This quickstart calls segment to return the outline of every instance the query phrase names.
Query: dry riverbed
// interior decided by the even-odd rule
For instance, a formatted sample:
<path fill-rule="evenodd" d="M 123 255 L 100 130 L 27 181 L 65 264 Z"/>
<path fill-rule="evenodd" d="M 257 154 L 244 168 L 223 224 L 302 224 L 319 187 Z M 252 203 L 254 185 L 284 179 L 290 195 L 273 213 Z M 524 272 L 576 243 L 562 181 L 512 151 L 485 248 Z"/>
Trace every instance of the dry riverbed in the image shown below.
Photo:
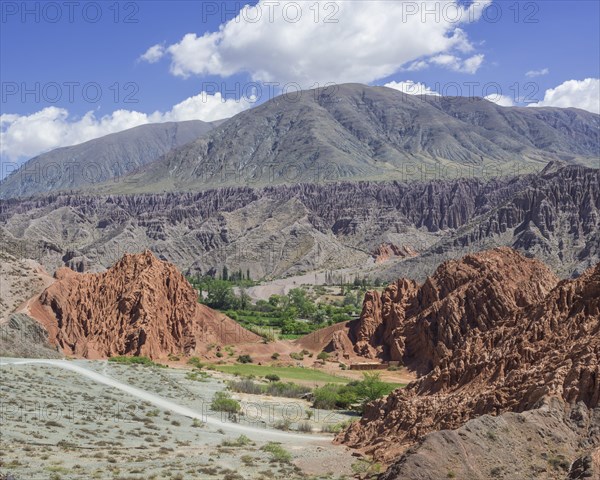
<path fill-rule="evenodd" d="M 13 475 L 14 480 L 105 479 L 125 480 L 170 479 L 263 479 L 348 478 L 352 476 L 352 463 L 356 461 L 347 448 L 330 444 L 331 435 L 320 433 L 324 425 L 340 423 L 351 417 L 335 412 L 313 411 L 310 423 L 314 432 L 305 434 L 295 431 L 299 424 L 308 422 L 306 412 L 311 407 L 307 402 L 300 400 L 249 395 L 237 396 L 244 413 L 235 421 L 226 414 L 210 411 L 210 403 L 215 392 L 224 389 L 227 375 L 211 372 L 209 378 L 191 380 L 184 369 L 160 368 L 85 361 L 63 362 L 113 382 L 102 383 L 98 380 L 55 365 L 35 364 L 11 364 L 4 361 L 0 367 L 0 475 Z M 290 432 L 276 429 L 286 419 Z M 130 392 L 123 385 L 135 388 Z"/>

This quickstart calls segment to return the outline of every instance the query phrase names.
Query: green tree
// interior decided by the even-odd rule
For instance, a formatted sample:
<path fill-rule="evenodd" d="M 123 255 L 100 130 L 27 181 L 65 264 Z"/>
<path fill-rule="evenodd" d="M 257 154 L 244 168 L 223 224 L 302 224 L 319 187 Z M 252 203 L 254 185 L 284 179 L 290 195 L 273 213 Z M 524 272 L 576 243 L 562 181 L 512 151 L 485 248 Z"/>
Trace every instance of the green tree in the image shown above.
<path fill-rule="evenodd" d="M 389 394 L 394 389 L 391 385 L 382 381 L 379 373 L 371 373 L 365 372 L 363 375 L 363 380 L 357 383 L 356 388 L 356 392 L 359 398 L 363 399 L 363 403 L 367 403 Z"/>
<path fill-rule="evenodd" d="M 212 280 L 205 283 L 204 287 L 207 293 L 205 303 L 212 308 L 219 309 L 227 309 L 235 307 L 236 301 L 232 286 L 226 280 Z"/>
<path fill-rule="evenodd" d="M 228 270 L 227 266 L 225 265 L 224 264 L 222 271 L 222 280 L 226 281 L 229 279 Z"/>
<path fill-rule="evenodd" d="M 238 297 L 239 299 L 239 303 L 241 310 L 245 310 L 249 307 L 250 303 L 250 296 L 249 296 L 244 288 L 240 288 L 240 292 Z"/>

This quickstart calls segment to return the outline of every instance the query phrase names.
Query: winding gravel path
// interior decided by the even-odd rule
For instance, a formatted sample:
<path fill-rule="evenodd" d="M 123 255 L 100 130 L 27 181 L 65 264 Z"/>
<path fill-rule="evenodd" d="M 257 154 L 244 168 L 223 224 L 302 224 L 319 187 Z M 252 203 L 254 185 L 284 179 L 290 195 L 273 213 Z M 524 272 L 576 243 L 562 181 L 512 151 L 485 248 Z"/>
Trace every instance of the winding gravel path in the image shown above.
<path fill-rule="evenodd" d="M 292 441 L 296 444 L 308 444 L 320 442 L 331 443 L 332 437 L 308 435 L 272 430 L 233 423 L 226 423 L 218 419 L 196 411 L 150 392 L 129 385 L 69 361 L 65 360 L 35 359 L 0 359 L 0 366 L 33 364 L 54 366 L 66 370 L 75 372 L 94 381 L 120 390 L 132 396 L 151 403 L 161 408 L 181 415 L 200 420 L 208 424 L 218 426 L 222 429 L 245 434 L 258 441 Z"/>

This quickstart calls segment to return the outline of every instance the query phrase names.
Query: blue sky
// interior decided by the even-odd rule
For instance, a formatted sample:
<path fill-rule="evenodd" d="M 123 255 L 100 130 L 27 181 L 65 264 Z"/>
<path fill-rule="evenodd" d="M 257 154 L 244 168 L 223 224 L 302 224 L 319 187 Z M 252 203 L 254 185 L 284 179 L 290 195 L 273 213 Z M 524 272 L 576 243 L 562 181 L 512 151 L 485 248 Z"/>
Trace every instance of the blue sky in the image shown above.
<path fill-rule="evenodd" d="M 2 96 L 2 160 L 17 162 L 51 148 L 71 144 L 146 122 L 196 118 L 208 120 L 229 116 L 255 104 L 246 98 L 237 101 L 247 83 L 286 82 L 308 87 L 315 82 L 358 82 L 426 92 L 489 94 L 502 105 L 522 104 L 536 100 L 545 105 L 582 107 L 597 112 L 600 66 L 600 1 L 558 1 L 524 2 L 482 0 L 478 6 L 465 1 L 456 5 L 438 4 L 438 10 L 424 17 L 423 2 L 372 2 L 298 2 L 283 12 L 283 3 L 273 7 L 271 20 L 263 4 L 257 22 L 257 8 L 237 17 L 244 2 L 147 1 L 139 2 L 81 2 L 70 11 L 62 2 L 26 2 L 28 13 L 23 11 L 22 2 L 2 2 L 0 45 Z M 219 96 L 213 96 L 215 84 L 231 102 L 224 104 Z M 25 89 L 39 92 L 39 98 L 31 93 L 22 96 Z M 198 95 L 209 86 L 208 97 Z M 265 89 L 258 103 L 268 99 Z M 461 7 L 460 22 L 456 15 Z"/>

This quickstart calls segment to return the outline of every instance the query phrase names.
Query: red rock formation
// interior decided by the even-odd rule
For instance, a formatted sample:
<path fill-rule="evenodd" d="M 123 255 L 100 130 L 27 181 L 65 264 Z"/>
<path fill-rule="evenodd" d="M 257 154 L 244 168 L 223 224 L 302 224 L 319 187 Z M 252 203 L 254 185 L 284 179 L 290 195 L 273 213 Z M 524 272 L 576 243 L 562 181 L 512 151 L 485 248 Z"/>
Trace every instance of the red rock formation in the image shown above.
<path fill-rule="evenodd" d="M 401 337 L 406 343 L 403 358 L 428 363 L 427 374 L 404 389 L 397 390 L 384 400 L 370 404 L 361 420 L 340 435 L 337 439 L 352 446 L 364 448 L 383 460 L 390 460 L 407 446 L 431 431 L 457 428 L 470 419 L 485 414 L 497 415 L 509 411 L 520 412 L 534 408 L 546 398 L 557 397 L 568 404 L 580 402 L 591 408 L 599 406 L 600 396 L 600 264 L 578 279 L 557 283 L 553 275 L 542 265 L 507 249 L 498 249 L 444 264 L 407 302 L 403 296 L 400 308 L 391 300 L 391 315 L 382 311 L 381 324 L 400 322 Z M 393 299 L 394 288 L 384 293 Z"/>
<path fill-rule="evenodd" d="M 372 253 L 374 259 L 376 264 L 384 263 L 395 257 L 400 258 L 409 258 L 417 256 L 419 254 L 409 246 L 398 246 L 394 244 L 389 243 L 385 243 L 378 246 Z"/>
<path fill-rule="evenodd" d="M 364 357 L 401 361 L 425 371 L 434 368 L 447 353 L 464 339 L 464 335 L 474 329 L 485 331 L 511 312 L 540 301 L 559 280 L 550 270 L 538 261 L 528 259 L 510 248 L 499 248 L 486 252 L 467 256 L 459 261 L 449 261 L 443 264 L 420 287 L 416 282 L 402 279 L 387 287 L 383 293 L 367 292 L 360 320 L 352 331 L 356 353 Z"/>
<path fill-rule="evenodd" d="M 92 358 L 98 358 L 116 355 L 144 355 L 154 358 L 164 357 L 170 354 L 203 354 L 207 343 L 232 344 L 260 341 L 260 337 L 244 329 L 231 319 L 197 302 L 196 292 L 179 271 L 172 265 L 155 258 L 150 251 L 137 255 L 126 255 L 106 272 L 95 274 L 78 274 L 67 268 L 56 271 L 57 281 L 41 294 L 38 307 L 32 309 L 48 331 L 50 340 L 60 346 L 66 354 Z"/>

